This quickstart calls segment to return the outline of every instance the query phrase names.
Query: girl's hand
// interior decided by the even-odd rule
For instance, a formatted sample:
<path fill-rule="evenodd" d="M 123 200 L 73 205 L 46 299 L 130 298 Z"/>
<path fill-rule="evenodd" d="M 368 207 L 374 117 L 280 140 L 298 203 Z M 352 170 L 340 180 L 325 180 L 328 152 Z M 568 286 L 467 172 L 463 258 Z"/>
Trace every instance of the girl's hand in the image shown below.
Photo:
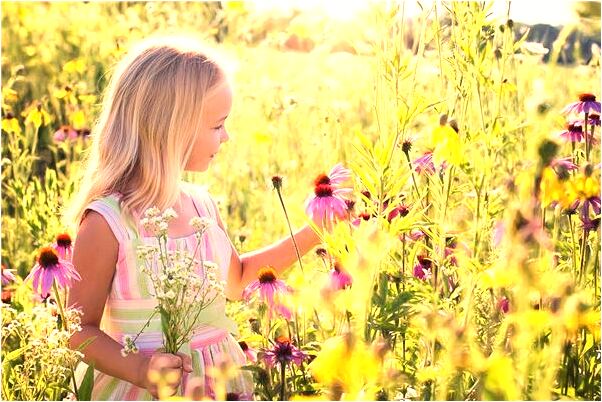
<path fill-rule="evenodd" d="M 155 352 L 150 358 L 146 358 L 143 362 L 140 372 L 143 377 L 140 382 L 149 392 L 155 398 L 175 395 L 181 382 L 183 371 L 189 373 L 193 371 L 191 357 L 180 352 L 176 355 L 167 353 Z M 161 387 L 161 397 L 159 393 Z M 163 394 L 167 391 L 167 395 Z"/>

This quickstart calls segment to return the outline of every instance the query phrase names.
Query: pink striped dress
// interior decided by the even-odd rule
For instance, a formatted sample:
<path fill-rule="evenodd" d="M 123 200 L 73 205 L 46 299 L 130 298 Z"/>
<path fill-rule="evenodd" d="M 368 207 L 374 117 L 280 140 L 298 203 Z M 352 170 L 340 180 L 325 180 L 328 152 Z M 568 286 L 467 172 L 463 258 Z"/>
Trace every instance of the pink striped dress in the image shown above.
<path fill-rule="evenodd" d="M 116 194 L 92 202 L 87 209 L 96 211 L 104 217 L 119 242 L 118 259 L 110 293 L 107 300 L 100 328 L 122 345 L 124 336 L 129 335 L 133 338 L 143 327 L 155 308 L 157 301 L 152 295 L 152 285 L 146 274 L 140 271 L 136 253 L 137 246 L 156 244 L 156 238 L 138 235 L 144 232 L 138 224 L 133 223 L 133 219 L 126 219 L 120 208 L 120 196 Z M 191 355 L 194 371 L 183 379 L 184 389 L 191 376 L 204 378 L 206 396 L 214 397 L 214 380 L 208 368 L 226 360 L 240 367 L 247 363 L 245 355 L 231 334 L 238 334 L 236 323 L 225 316 L 225 298 L 220 298 L 203 311 L 202 316 L 191 340 L 180 351 Z M 151 400 L 153 396 L 144 389 L 96 370 L 92 400 Z M 222 279 L 226 280 L 231 254 L 231 246 L 227 234 L 215 223 L 204 234 L 199 249 L 205 261 L 214 261 L 220 268 Z M 149 355 L 162 346 L 161 320 L 158 313 L 135 342 L 141 353 Z M 216 220 L 217 213 L 208 193 L 202 188 L 187 184 L 184 188 L 191 197 L 197 214 Z M 243 399 L 253 398 L 253 378 L 248 371 L 238 370 L 237 374 L 229 379 L 226 385 L 227 392 L 237 393 Z M 169 250 L 187 250 L 192 255 L 196 247 L 196 236 L 192 233 L 187 236 L 167 239 Z M 78 384 L 88 366 L 82 362 L 77 370 Z"/>

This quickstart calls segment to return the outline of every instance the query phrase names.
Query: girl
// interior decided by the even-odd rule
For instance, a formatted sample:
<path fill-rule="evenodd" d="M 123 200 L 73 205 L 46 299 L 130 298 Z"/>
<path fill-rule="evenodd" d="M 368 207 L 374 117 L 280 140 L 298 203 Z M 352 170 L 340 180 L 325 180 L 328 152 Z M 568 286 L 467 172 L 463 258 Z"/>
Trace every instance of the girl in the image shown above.
<path fill-rule="evenodd" d="M 245 286 L 256 279 L 259 268 L 270 265 L 281 271 L 296 261 L 292 240 L 288 238 L 258 251 L 239 256 L 227 235 L 215 204 L 207 192 L 180 180 L 184 171 L 205 172 L 229 137 L 225 125 L 232 105 L 232 90 L 222 64 L 197 42 L 189 38 L 165 38 L 145 41 L 131 51 L 118 65 L 107 89 L 101 114 L 92 135 L 93 139 L 80 191 L 72 204 L 69 221 L 79 224 L 72 262 L 82 277 L 71 289 L 68 303 L 82 309 L 82 330 L 71 339 L 73 349 L 92 337 L 94 341 L 84 349 L 84 361 L 96 368 L 92 399 L 117 400 L 136 400 L 157 397 L 157 388 L 149 379 L 148 372 L 172 373 L 166 377 L 174 390 L 189 376 L 204 378 L 205 395 L 215 397 L 207 368 L 226 358 L 238 365 L 245 364 L 244 354 L 231 334 L 236 334 L 236 324 L 225 316 L 225 299 L 214 302 L 202 318 L 193 338 L 177 356 L 159 352 L 162 343 L 160 318 L 155 319 L 137 340 L 140 353 L 121 356 L 123 337 L 138 333 L 152 312 L 156 304 L 136 263 L 136 246 L 155 241 L 138 223 L 143 211 L 154 205 L 160 209 L 173 208 L 179 216 L 170 222 L 167 245 L 172 248 L 187 248 L 192 255 L 196 241 L 188 222 L 194 216 L 209 217 L 216 222 L 204 235 L 201 247 L 203 256 L 219 264 L 222 277 L 227 282 L 225 293 L 229 299 L 240 299 Z M 250 377 L 242 372 L 229 381 L 227 391 L 252 398 L 253 389 Z M 294 235 L 303 255 L 319 242 L 319 237 L 307 226 Z"/>

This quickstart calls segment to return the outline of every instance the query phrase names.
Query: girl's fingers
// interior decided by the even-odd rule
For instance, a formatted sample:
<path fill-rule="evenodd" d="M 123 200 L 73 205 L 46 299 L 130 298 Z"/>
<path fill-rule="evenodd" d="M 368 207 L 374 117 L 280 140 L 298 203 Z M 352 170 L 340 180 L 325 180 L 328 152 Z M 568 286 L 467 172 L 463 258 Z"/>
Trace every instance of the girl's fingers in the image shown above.
<path fill-rule="evenodd" d="M 189 373 L 193 371 L 192 362 L 192 361 L 190 356 L 184 353 L 180 352 L 176 354 L 181 358 L 182 362 L 182 369 L 187 372 Z"/>

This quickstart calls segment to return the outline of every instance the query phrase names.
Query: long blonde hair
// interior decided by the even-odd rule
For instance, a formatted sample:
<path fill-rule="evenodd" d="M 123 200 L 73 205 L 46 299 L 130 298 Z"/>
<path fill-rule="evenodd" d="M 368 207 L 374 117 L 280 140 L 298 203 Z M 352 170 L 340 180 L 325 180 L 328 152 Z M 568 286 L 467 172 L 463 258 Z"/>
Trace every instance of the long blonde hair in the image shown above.
<path fill-rule="evenodd" d="M 117 64 L 104 96 L 101 113 L 92 131 L 92 142 L 84 166 L 80 187 L 64 216 L 66 225 L 75 228 L 79 225 L 88 204 L 92 201 L 117 192 L 122 193 L 121 206 L 123 211 L 133 215 L 144 208 L 155 206 L 163 209 L 173 205 L 179 197 L 179 184 L 197 134 L 201 130 L 204 99 L 226 78 L 225 71 L 215 55 L 192 37 L 178 37 L 151 38 L 139 43 Z"/>

